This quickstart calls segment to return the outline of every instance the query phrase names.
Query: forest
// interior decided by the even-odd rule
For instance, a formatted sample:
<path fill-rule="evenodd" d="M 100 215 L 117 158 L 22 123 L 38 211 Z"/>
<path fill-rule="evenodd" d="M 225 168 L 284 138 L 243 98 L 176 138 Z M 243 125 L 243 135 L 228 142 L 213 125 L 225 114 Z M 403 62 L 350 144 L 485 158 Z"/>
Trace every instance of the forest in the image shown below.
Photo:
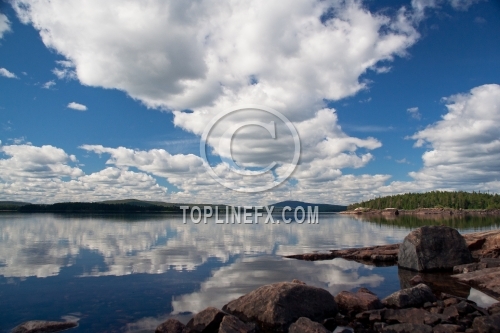
<path fill-rule="evenodd" d="M 40 213 L 44 212 L 61 213 L 109 213 L 118 214 L 123 213 L 164 212 L 172 212 L 179 213 L 183 211 L 177 206 L 170 206 L 148 205 L 142 206 L 130 204 L 111 204 L 88 202 L 62 202 L 64 203 L 46 204 L 29 204 L 18 207 L 18 212 L 27 213 Z"/>
<path fill-rule="evenodd" d="M 497 194 L 491 194 L 483 192 L 469 192 L 459 191 L 455 192 L 439 191 L 434 191 L 423 193 L 410 193 L 381 197 L 349 205 L 347 210 L 351 210 L 360 207 L 375 209 L 395 208 L 408 210 L 422 208 L 442 208 L 465 209 L 500 209 L 500 196 Z"/>

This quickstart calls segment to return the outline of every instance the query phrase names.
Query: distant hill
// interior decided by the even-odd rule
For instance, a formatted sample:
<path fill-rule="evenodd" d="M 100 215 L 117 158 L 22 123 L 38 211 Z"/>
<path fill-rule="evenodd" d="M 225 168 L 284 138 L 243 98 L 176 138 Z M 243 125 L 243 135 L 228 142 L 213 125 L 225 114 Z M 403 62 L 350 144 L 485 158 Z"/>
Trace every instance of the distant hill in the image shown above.
<path fill-rule="evenodd" d="M 315 207 L 313 206 L 318 206 L 319 212 L 339 212 L 347 210 L 347 206 L 338 205 L 326 204 L 322 204 L 310 203 L 299 201 L 287 200 L 289 201 L 284 201 L 276 203 L 272 205 L 270 205 L 276 208 L 281 208 L 281 209 L 286 206 L 288 206 L 294 209 L 298 206 L 302 206 L 306 209 L 308 209 L 304 207 L 310 206 Z"/>
<path fill-rule="evenodd" d="M 10 201 L 0 201 L 0 211 L 17 211 L 20 207 L 31 204 L 26 202 Z"/>
<path fill-rule="evenodd" d="M 168 203 L 160 201 L 146 201 L 135 199 L 123 199 L 121 200 L 111 200 L 101 201 L 97 203 L 108 204 L 123 204 L 146 207 L 147 206 L 160 206 L 167 207 L 178 206 L 182 204 Z"/>
<path fill-rule="evenodd" d="M 10 201 L 0 201 L 0 206 L 21 206 L 31 204 L 27 202 Z"/>

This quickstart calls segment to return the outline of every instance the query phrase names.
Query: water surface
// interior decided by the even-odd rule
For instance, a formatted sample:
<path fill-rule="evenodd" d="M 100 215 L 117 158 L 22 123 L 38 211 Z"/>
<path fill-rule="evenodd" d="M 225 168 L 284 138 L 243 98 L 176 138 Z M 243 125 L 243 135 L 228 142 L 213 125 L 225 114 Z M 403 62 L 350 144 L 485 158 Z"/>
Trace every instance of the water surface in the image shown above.
<path fill-rule="evenodd" d="M 36 319 L 59 320 L 67 318 L 79 320 L 79 326 L 71 332 L 128 332 L 149 331 L 172 315 L 186 322 L 190 315 L 210 306 L 222 307 L 227 302 L 264 284 L 295 279 L 329 290 L 334 295 L 343 290 L 355 290 L 360 287 L 367 287 L 382 298 L 404 286 L 406 277 L 395 267 L 374 267 L 339 259 L 311 262 L 282 258 L 286 255 L 351 247 L 378 245 L 401 242 L 410 230 L 425 224 L 449 224 L 459 229 L 462 233 L 499 228 L 499 218 L 476 218 L 450 219 L 445 221 L 404 219 L 389 220 L 376 218 L 370 219 L 332 214 L 320 214 L 319 224 L 238 224 L 216 224 L 210 219 L 207 224 L 183 223 L 181 216 L 156 215 L 98 216 L 2 213 L 0 217 L 0 300 L 3 308 L 0 312 L 0 331 L 6 332 L 23 321 Z M 475 289 L 464 291 L 477 302 L 487 304 L 493 301 Z"/>

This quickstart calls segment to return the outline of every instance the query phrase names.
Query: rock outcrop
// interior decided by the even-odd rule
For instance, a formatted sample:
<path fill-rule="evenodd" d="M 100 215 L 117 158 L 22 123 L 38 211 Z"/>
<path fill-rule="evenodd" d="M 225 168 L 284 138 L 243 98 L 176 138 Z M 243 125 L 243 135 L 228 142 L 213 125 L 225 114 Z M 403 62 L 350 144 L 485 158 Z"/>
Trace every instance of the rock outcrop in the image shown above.
<path fill-rule="evenodd" d="M 298 283 L 283 282 L 263 286 L 237 299 L 230 302 L 223 307 L 224 311 L 233 315 L 245 322 L 255 322 L 263 332 L 287 332 L 290 325 L 296 321 L 301 317 L 305 317 L 315 321 L 321 321 L 329 317 L 333 317 L 338 311 L 337 305 L 332 295 L 327 291 L 323 289 Z"/>
<path fill-rule="evenodd" d="M 44 333 L 57 332 L 78 326 L 76 322 L 63 322 L 53 321 L 31 320 L 33 321 L 28 321 L 21 324 L 14 328 L 10 333 Z"/>
<path fill-rule="evenodd" d="M 455 229 L 444 226 L 425 226 L 414 230 L 408 234 L 399 248 L 398 259 L 398 264 L 400 267 L 416 271 L 452 270 L 454 266 L 471 263 L 473 259 L 464 239 Z"/>

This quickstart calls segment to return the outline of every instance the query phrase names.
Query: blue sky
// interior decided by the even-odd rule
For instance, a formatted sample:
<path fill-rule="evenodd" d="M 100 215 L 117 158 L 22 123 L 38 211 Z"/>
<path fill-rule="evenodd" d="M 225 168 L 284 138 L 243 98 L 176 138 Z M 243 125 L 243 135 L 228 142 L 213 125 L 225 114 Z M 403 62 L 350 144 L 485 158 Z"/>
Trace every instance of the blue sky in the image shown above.
<path fill-rule="evenodd" d="M 330 1 L 296 0 L 285 6 L 258 0 L 249 7 L 237 0 L 222 5 L 203 0 L 189 5 L 153 1 L 82 4 L 77 1 L 15 1 L 0 6 L 0 200 L 21 200 L 34 202 L 89 201 L 117 198 L 136 198 L 177 202 L 266 203 L 290 198 L 327 203 L 349 203 L 386 194 L 432 190 L 500 191 L 500 85 L 500 3 L 496 1 L 439 0 L 387 1 Z M 295 125 L 301 138 L 302 152 L 299 166 L 285 182 L 269 191 L 251 193 L 231 191 L 211 178 L 200 157 L 200 138 L 207 123 L 221 111 L 251 102 L 278 110 Z M 274 147 L 257 128 L 251 127 L 237 133 L 232 147 L 235 161 L 253 171 L 288 153 L 288 140 Z M 226 157 L 218 144 L 226 120 L 215 131 L 209 154 L 211 165 L 226 182 L 253 189 L 280 178 L 280 166 L 272 174 L 250 178 L 232 175 L 219 157 Z M 238 120 L 254 118 L 266 120 L 262 115 L 247 113 Z M 277 162 L 281 167 L 290 162 L 285 157 Z"/>

